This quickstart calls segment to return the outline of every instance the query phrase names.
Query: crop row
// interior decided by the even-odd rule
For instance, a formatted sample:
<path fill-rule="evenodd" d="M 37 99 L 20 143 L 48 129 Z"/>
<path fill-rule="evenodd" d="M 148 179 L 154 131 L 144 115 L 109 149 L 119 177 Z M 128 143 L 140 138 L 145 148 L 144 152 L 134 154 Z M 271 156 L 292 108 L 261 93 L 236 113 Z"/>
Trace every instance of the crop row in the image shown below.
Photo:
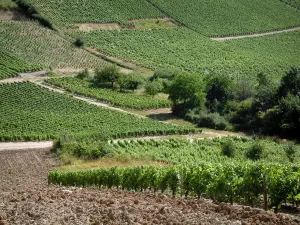
<path fill-rule="evenodd" d="M 153 69 L 160 68 L 177 68 L 186 71 L 198 72 L 205 74 L 226 74 L 231 75 L 235 78 L 247 75 L 247 77 L 255 77 L 259 72 L 263 72 L 275 78 L 281 76 L 292 64 L 299 65 L 300 52 L 298 47 L 300 44 L 298 31 L 264 37 L 239 40 L 233 40 L 220 43 L 200 35 L 197 33 L 185 28 L 179 28 L 175 29 L 132 30 L 110 31 L 72 32 L 69 34 L 74 37 L 79 37 L 84 41 L 86 45 L 98 48 L 111 55 L 128 60 L 145 67 Z"/>
<path fill-rule="evenodd" d="M 99 58 L 81 49 L 77 48 L 67 41 L 59 36 L 52 30 L 41 27 L 37 23 L 29 21 L 0 21 L 0 50 L 3 50 L 30 64 L 37 65 L 35 64 L 42 65 L 44 69 L 51 67 L 56 69 L 71 68 L 92 68 L 101 67 L 108 64 Z"/>
<path fill-rule="evenodd" d="M 277 210 L 283 202 L 288 203 L 293 203 L 300 200 L 300 167 L 291 165 L 252 163 L 243 163 L 239 164 L 231 164 L 215 165 L 203 164 L 196 166 L 147 167 L 117 168 L 90 170 L 71 172 L 63 172 L 56 170 L 49 173 L 48 178 L 49 183 L 71 186 L 92 186 L 108 188 L 116 187 L 129 190 L 140 191 L 151 189 L 155 192 L 159 190 L 162 192 L 171 191 L 173 195 L 178 194 L 200 198 L 202 196 L 209 197 L 218 202 L 246 202 L 253 205 L 261 200 L 264 196 L 264 204 L 265 208 L 269 205 Z"/>
<path fill-rule="evenodd" d="M 61 135 L 68 135 L 82 137 L 96 136 L 95 138 L 101 139 L 112 137 L 120 138 L 130 136 L 156 135 L 163 134 L 186 133 L 195 131 L 195 129 L 157 122 L 150 119 L 136 117 L 136 116 L 92 105 L 65 95 L 51 91 L 29 82 L 22 82 L 24 83 L 4 84 L 0 85 L 0 141 L 17 140 L 51 139 L 57 138 Z"/>
<path fill-rule="evenodd" d="M 36 66 L 30 65 L 6 52 L 0 50 L 0 79 L 17 76 L 19 72 L 27 72 L 39 70 L 42 67 L 40 66 Z"/>
<path fill-rule="evenodd" d="M 148 96 L 135 95 L 131 93 L 124 93 L 114 90 L 106 88 L 91 87 L 91 83 L 87 81 L 69 77 L 64 77 L 62 78 L 54 78 L 46 80 L 46 82 L 51 84 L 62 88 L 70 92 L 100 100 L 113 105 L 128 108 L 140 109 L 141 110 L 145 109 L 162 108 L 171 106 L 171 102 L 167 100 L 156 99 L 152 97 Z"/>
<path fill-rule="evenodd" d="M 249 34 L 272 30 L 283 29 L 300 25 L 300 16 L 298 11 L 294 8 L 288 7 L 280 1 L 268 0 L 261 1 L 259 0 L 237 0 L 192 0 L 188 1 L 182 0 L 148 0 L 153 4 L 170 16 L 186 26 L 207 36 L 230 36 L 240 34 Z"/>
<path fill-rule="evenodd" d="M 99 1 L 97 0 L 81 1 L 77 0 L 73 1 L 69 0 L 63 0 L 65 1 L 57 0 L 50 1 L 44 0 L 27 0 L 38 12 L 38 13 L 47 18 L 56 26 L 62 27 L 63 26 L 70 26 L 79 23 L 111 22 L 117 22 L 124 23 L 129 20 L 143 18 L 153 18 L 164 17 L 159 11 L 154 8 L 147 2 L 143 0 L 126 0 L 128 1 L 116 0 L 113 1 L 109 0 L 103 0 Z"/>

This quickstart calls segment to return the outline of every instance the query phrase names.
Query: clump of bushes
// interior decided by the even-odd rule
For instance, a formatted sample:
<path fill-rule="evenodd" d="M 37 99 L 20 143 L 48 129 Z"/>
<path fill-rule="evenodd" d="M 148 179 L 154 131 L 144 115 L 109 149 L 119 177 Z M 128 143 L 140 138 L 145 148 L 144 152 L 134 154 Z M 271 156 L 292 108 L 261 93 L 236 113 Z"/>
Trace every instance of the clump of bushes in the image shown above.
<path fill-rule="evenodd" d="M 222 144 L 221 148 L 222 152 L 223 155 L 229 157 L 233 157 L 235 153 L 236 147 L 233 141 L 229 140 L 231 141 L 226 141 L 226 142 Z"/>
<path fill-rule="evenodd" d="M 260 144 L 260 142 L 258 142 L 258 141 L 254 143 L 250 148 L 246 150 L 245 154 L 246 158 L 247 158 L 253 161 L 256 161 L 261 159 L 264 151 L 264 147 L 261 142 Z"/>

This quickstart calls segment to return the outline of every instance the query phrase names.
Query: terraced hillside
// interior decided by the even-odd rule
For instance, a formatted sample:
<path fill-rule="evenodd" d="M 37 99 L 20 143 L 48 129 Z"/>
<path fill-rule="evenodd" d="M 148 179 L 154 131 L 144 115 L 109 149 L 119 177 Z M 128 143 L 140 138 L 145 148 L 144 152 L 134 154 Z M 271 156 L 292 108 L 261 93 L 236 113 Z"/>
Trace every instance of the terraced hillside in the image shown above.
<path fill-rule="evenodd" d="M 27 21 L 19 22 L 21 21 L 0 21 L 0 50 L 3 50 L 15 56 L 29 64 L 40 65 L 44 68 L 62 69 L 65 68 L 90 68 L 101 67 L 108 64 L 107 63 L 83 50 L 75 47 L 73 44 L 57 35 L 54 31 L 41 27 L 38 23 Z"/>
<path fill-rule="evenodd" d="M 42 67 L 41 66 L 35 65 L 31 65 L 24 62 L 24 61 L 17 58 L 0 49 L 0 79 L 16 76 L 21 72 L 25 72 L 38 70 Z"/>
<path fill-rule="evenodd" d="M 246 33 L 263 32 L 261 31 L 273 30 L 296 26 L 300 26 L 300 15 L 299 11 L 286 5 L 280 1 L 272 0 L 238 0 L 240 1 L 232 0 L 192 0 L 188 1 L 182 0 L 149 0 L 154 4 L 170 16 L 186 26 L 202 34 L 209 36 L 226 36 Z"/>
<path fill-rule="evenodd" d="M 260 72 L 264 72 L 271 75 L 274 79 L 280 77 L 292 65 L 300 65 L 300 48 L 300 40 L 298 31 L 275 35 L 267 37 L 262 37 L 250 39 L 235 40 L 219 43 L 186 28 L 177 28 L 173 29 L 132 30 L 110 31 L 72 32 L 73 37 L 79 37 L 84 41 L 87 46 L 95 47 L 104 51 L 111 55 L 126 59 L 138 64 L 153 69 L 162 68 L 177 68 L 186 71 L 205 73 L 227 74 L 233 76 L 246 75 L 249 77 L 254 77 Z"/>
<path fill-rule="evenodd" d="M 92 105 L 86 103 L 65 95 L 53 92 L 29 82 L 12 84 L 4 84 L 0 86 L 0 118 L 0 128 L 1 126 L 0 137 L 0 141 L 17 140 L 30 140 L 53 139 L 66 134 L 73 136 L 84 137 L 94 136 L 101 139 L 109 137 L 147 135 L 162 134 L 184 132 L 185 128 L 168 124 L 156 122 L 149 119 L 142 118 Z"/>
<path fill-rule="evenodd" d="M 66 26 L 71 26 L 80 23 L 111 22 L 115 22 L 126 23 L 128 20 L 146 18 L 154 18 L 163 17 L 163 15 L 146 1 L 142 0 L 131 0 L 127 1 L 117 0 L 112 1 L 110 0 L 104 0 L 78 1 L 66 0 L 62 1 L 58 0 L 51 1 L 43 0 L 29 0 L 28 2 L 44 17 L 49 19 L 54 25 L 59 27 Z"/>

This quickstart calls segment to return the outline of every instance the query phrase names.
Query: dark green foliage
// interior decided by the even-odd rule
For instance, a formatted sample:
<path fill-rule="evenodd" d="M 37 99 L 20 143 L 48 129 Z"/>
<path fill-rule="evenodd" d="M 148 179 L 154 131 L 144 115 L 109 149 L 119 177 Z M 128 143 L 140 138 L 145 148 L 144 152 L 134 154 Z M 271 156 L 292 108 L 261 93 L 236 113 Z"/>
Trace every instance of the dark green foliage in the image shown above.
<path fill-rule="evenodd" d="M 296 145 L 293 143 L 292 142 L 288 143 L 287 145 L 285 145 L 284 149 L 288 158 L 291 163 L 293 163 L 295 158 L 296 150 L 297 152 Z"/>
<path fill-rule="evenodd" d="M 156 79 L 152 81 L 148 81 L 145 86 L 145 92 L 149 95 L 153 96 L 163 91 L 163 84 L 162 79 Z"/>
<path fill-rule="evenodd" d="M 256 142 L 245 152 L 245 156 L 249 159 L 253 161 L 256 161 L 261 159 L 264 149 L 264 146 L 258 141 Z"/>
<path fill-rule="evenodd" d="M 81 48 L 79 47 L 83 47 L 84 43 L 81 39 L 77 38 L 74 43 L 75 46 Z"/>
<path fill-rule="evenodd" d="M 76 78 L 83 80 L 89 78 L 90 75 L 88 69 L 86 69 L 80 72 L 76 75 Z"/>
<path fill-rule="evenodd" d="M 224 155 L 228 157 L 233 157 L 235 153 L 236 147 L 233 141 L 227 141 L 223 143 L 221 147 L 222 153 Z"/>
<path fill-rule="evenodd" d="M 218 113 L 200 113 L 197 122 L 199 123 L 197 123 L 199 127 L 205 127 L 214 129 L 219 130 L 225 130 L 229 125 L 229 124 L 224 117 L 223 117 Z"/>
<path fill-rule="evenodd" d="M 212 112 L 222 112 L 223 109 L 228 100 L 232 100 L 234 96 L 233 89 L 233 82 L 231 78 L 227 76 L 211 76 L 213 77 L 209 77 L 207 82 L 206 83 L 206 105 L 209 111 Z"/>
<path fill-rule="evenodd" d="M 289 94 L 293 95 L 298 96 L 300 97 L 300 68 L 294 67 L 292 67 L 285 75 L 281 80 L 280 86 L 278 92 L 278 97 L 281 98 L 285 97 Z"/>
<path fill-rule="evenodd" d="M 133 74 L 123 74 L 119 77 L 118 82 L 118 84 L 120 88 L 121 91 L 126 89 L 131 90 L 133 91 L 137 89 L 142 85 L 144 84 L 145 80 L 141 75 Z"/>
<path fill-rule="evenodd" d="M 114 65 L 110 65 L 112 66 L 108 66 L 102 69 L 97 69 L 95 72 L 95 84 L 99 86 L 104 83 L 110 82 L 112 87 L 114 87 L 114 83 L 116 83 L 121 75 L 120 72 L 119 68 Z"/>
<path fill-rule="evenodd" d="M 170 81 L 174 79 L 174 77 L 175 77 L 181 73 L 181 71 L 177 69 L 163 68 L 165 69 L 157 69 L 154 73 L 154 75 L 149 79 L 152 81 L 158 78 L 170 80 Z"/>
<path fill-rule="evenodd" d="M 184 73 L 175 77 L 172 84 L 170 88 L 170 93 L 169 98 L 173 103 L 172 109 L 173 113 L 179 115 L 183 115 L 189 110 L 196 108 L 202 109 L 204 107 L 205 101 L 204 84 L 202 80 L 199 75 L 194 74 L 190 74 Z"/>

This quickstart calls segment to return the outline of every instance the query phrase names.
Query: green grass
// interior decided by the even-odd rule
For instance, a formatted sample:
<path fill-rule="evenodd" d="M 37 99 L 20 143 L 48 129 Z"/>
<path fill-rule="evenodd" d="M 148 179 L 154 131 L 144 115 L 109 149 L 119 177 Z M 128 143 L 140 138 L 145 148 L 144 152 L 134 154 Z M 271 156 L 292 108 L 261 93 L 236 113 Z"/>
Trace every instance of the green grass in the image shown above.
<path fill-rule="evenodd" d="M 0 9 L 8 10 L 9 9 L 13 9 L 17 8 L 17 5 L 11 0 L 0 0 Z"/>
<path fill-rule="evenodd" d="M 219 36 L 261 32 L 271 30 L 281 29 L 300 25 L 300 13 L 296 9 L 289 7 L 280 1 L 272 0 L 190 0 L 149 0 L 159 8 L 166 12 L 170 16 L 188 27 L 193 29 L 204 35 L 211 36 Z"/>
<path fill-rule="evenodd" d="M 0 50 L 4 50 L 29 64 L 40 65 L 44 68 L 62 69 L 65 68 L 90 68 L 101 67 L 108 64 L 106 62 L 82 49 L 77 48 L 67 41 L 59 36 L 54 31 L 41 27 L 38 23 L 26 21 L 22 22 L 16 21 L 0 21 Z"/>
<path fill-rule="evenodd" d="M 79 1 L 65 0 L 64 1 L 58 0 L 49 1 L 47 0 L 28 0 L 33 6 L 42 16 L 47 18 L 56 26 L 60 27 L 67 26 L 71 26 L 77 23 L 106 22 L 115 22 L 126 23 L 128 20 L 144 18 L 158 18 L 163 16 L 160 12 L 153 7 L 147 2 L 143 0 L 130 0 L 126 1 L 118 0 L 100 0 Z"/>
<path fill-rule="evenodd" d="M 133 62 L 139 65 L 153 69 L 162 68 L 177 68 L 189 72 L 197 72 L 206 74 L 213 73 L 222 75 L 227 74 L 236 77 L 241 76 L 256 77 L 257 73 L 262 72 L 270 75 L 275 79 L 279 78 L 292 64 L 299 65 L 300 51 L 299 47 L 300 43 L 299 32 L 290 32 L 286 34 L 273 35 L 273 36 L 239 40 L 233 40 L 225 43 L 214 41 L 188 29 L 182 28 L 176 28 L 172 29 L 134 30 L 108 31 L 76 32 L 69 32 L 73 37 L 81 37 L 85 42 L 87 46 L 92 46 L 98 48 L 107 53 Z M 264 43 L 256 45 L 257 42 Z"/>
<path fill-rule="evenodd" d="M 55 78 L 47 80 L 46 82 L 60 87 L 70 92 L 89 97 L 105 102 L 109 104 L 126 108 L 141 109 L 139 110 L 149 109 L 169 107 L 171 106 L 171 102 L 167 100 L 162 100 L 154 98 L 150 96 L 142 95 L 136 95 L 132 93 L 123 93 L 113 89 L 105 88 L 94 87 L 92 82 L 82 80 L 75 78 L 67 77 L 62 78 Z"/>
<path fill-rule="evenodd" d="M 0 79 L 1 79 L 18 76 L 19 73 L 22 72 L 27 72 L 39 70 L 41 67 L 42 66 L 34 65 L 30 65 L 6 52 L 0 49 Z"/>
<path fill-rule="evenodd" d="M 0 85 L 0 141 L 15 140 L 28 140 L 53 139 L 65 134 L 79 138 L 95 136 L 101 138 L 146 135 L 155 135 L 171 133 L 188 132 L 194 130 L 178 126 L 153 121 L 149 119 L 140 118 L 132 115 L 92 105 L 63 94 L 57 93 L 29 82 L 22 82 L 24 83 L 6 84 Z"/>

